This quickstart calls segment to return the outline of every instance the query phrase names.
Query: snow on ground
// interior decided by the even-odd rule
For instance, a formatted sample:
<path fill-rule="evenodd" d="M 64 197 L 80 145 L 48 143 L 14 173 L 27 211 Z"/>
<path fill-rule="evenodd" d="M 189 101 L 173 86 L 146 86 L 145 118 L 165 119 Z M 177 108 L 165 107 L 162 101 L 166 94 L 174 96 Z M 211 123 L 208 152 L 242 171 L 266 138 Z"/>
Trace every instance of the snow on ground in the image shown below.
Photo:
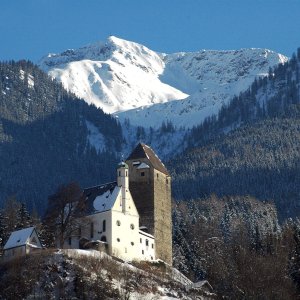
<path fill-rule="evenodd" d="M 106 145 L 105 138 L 95 125 L 90 122 L 86 120 L 86 125 L 89 132 L 87 137 L 90 144 L 95 147 L 95 148 L 98 152 L 101 151 L 105 151 L 106 149 Z"/>

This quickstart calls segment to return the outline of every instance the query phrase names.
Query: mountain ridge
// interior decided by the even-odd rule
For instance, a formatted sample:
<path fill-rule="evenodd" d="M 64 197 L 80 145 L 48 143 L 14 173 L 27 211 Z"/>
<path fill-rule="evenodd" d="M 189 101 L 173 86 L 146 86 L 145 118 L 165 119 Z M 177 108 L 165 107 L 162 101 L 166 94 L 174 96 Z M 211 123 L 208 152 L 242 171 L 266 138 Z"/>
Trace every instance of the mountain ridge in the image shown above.
<path fill-rule="evenodd" d="M 181 52 L 170 54 L 155 52 L 140 44 L 110 36 L 106 42 L 100 42 L 75 50 L 70 49 L 60 54 L 52 54 L 45 57 L 39 62 L 39 66 L 51 76 L 61 81 L 65 88 L 86 101 L 102 108 L 105 112 L 112 113 L 123 123 L 127 118 L 135 126 L 159 127 L 163 121 L 170 121 L 179 126 L 191 127 L 198 124 L 206 117 L 217 113 L 221 106 L 228 103 L 232 97 L 247 89 L 257 76 L 267 76 L 270 67 L 287 61 L 287 57 L 269 50 L 256 48 L 236 50 L 202 50 L 195 52 Z M 223 71 L 227 68 L 225 76 Z"/>

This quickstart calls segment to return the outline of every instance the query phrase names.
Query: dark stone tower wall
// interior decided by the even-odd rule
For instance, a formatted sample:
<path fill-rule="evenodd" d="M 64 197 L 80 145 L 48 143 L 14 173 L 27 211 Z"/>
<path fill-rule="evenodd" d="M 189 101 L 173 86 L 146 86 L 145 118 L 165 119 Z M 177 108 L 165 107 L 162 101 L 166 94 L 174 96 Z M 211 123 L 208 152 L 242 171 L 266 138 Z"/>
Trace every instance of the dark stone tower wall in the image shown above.
<path fill-rule="evenodd" d="M 154 186 L 152 173 L 150 169 L 137 170 L 136 167 L 132 166 L 132 163 L 129 162 L 129 189 L 134 201 L 140 216 L 140 226 L 146 226 L 150 234 L 154 235 L 154 204 L 153 200 L 154 196 Z M 145 172 L 145 176 L 141 176 L 141 172 Z"/>
<path fill-rule="evenodd" d="M 129 167 L 129 188 L 137 208 L 140 215 L 140 225 L 148 228 L 150 234 L 154 235 L 155 239 L 155 247 L 156 257 L 161 259 L 172 265 L 172 226 L 171 203 L 171 178 L 164 168 L 157 165 L 157 161 L 153 161 L 157 168 L 154 168 L 151 162 L 151 155 L 145 155 L 145 157 L 140 157 L 136 156 L 132 158 L 130 157 L 126 162 Z M 150 167 L 146 168 L 138 169 L 138 164 L 136 162 L 145 163 Z"/>
<path fill-rule="evenodd" d="M 157 256 L 171 265 L 172 265 L 172 234 L 171 195 L 171 180 L 170 176 L 168 176 L 154 169 L 154 234 L 156 242 L 156 252 Z"/>

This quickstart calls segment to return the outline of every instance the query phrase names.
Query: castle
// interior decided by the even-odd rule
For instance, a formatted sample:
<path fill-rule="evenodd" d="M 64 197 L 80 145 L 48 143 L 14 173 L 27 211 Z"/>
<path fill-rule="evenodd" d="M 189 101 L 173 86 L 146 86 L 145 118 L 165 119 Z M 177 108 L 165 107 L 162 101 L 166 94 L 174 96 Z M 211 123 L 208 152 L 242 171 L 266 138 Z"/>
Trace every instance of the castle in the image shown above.
<path fill-rule="evenodd" d="M 87 226 L 82 226 L 76 237 L 70 237 L 65 243 L 65 248 L 81 248 L 88 244 L 100 242 L 99 244 L 108 254 L 119 257 L 125 260 L 149 260 L 160 259 L 172 265 L 172 231 L 171 208 L 171 178 L 166 168 L 151 148 L 145 144 L 139 143 L 125 162 L 120 163 L 117 167 L 117 181 L 85 189 L 84 193 L 86 197 L 87 211 L 85 218 Z"/>

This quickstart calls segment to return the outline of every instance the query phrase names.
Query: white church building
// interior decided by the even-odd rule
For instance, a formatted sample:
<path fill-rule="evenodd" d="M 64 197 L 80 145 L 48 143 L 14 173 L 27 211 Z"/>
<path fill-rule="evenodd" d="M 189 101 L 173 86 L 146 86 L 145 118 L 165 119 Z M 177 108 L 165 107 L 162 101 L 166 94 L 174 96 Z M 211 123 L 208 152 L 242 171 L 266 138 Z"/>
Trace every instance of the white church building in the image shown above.
<path fill-rule="evenodd" d="M 99 249 L 103 249 L 109 254 L 125 260 L 155 260 L 155 241 L 154 236 L 146 232 L 145 228 L 140 226 L 140 221 L 139 214 L 129 189 L 129 167 L 124 161 L 117 166 L 117 182 L 109 183 L 85 189 L 84 193 L 86 197 L 87 209 L 87 214 L 84 218 L 77 234 L 65 241 L 64 248 L 89 248 L 89 245 L 93 245 Z"/>

